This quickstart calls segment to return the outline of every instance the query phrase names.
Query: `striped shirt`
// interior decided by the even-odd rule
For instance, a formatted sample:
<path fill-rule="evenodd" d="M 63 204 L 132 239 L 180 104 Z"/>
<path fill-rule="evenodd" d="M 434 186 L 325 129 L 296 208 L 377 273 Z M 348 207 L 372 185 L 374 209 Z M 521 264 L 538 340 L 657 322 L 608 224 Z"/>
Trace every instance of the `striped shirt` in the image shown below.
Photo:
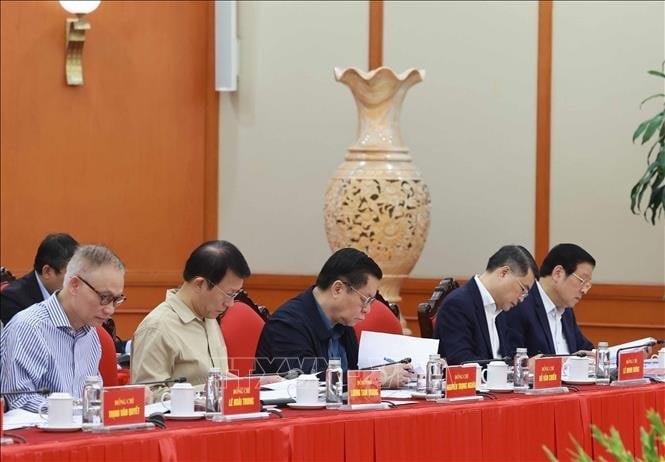
<path fill-rule="evenodd" d="M 58 291 L 42 302 L 33 305 L 15 315 L 3 330 L 0 338 L 1 356 L 1 390 L 5 392 L 37 389 L 45 387 L 52 392 L 68 392 L 75 398 L 80 398 L 86 375 L 99 375 L 99 363 L 101 356 L 101 346 L 96 329 L 86 326 L 76 330 L 71 325 L 57 298 Z M 35 394 L 5 396 L 9 408 L 22 408 L 36 413 L 47 397 Z"/>

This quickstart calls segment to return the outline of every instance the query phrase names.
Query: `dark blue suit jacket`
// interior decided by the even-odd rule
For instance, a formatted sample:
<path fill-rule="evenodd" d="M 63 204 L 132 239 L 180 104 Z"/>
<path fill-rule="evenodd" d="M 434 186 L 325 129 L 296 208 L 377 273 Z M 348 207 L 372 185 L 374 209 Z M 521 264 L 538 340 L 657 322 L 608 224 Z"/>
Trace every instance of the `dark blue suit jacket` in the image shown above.
<path fill-rule="evenodd" d="M 0 293 L 0 318 L 5 326 L 12 317 L 20 311 L 34 304 L 44 300 L 36 278 L 35 271 L 31 272 L 12 282 Z"/>
<path fill-rule="evenodd" d="M 529 357 L 540 353 L 547 354 L 555 354 L 555 348 L 544 304 L 536 284 L 534 284 L 527 298 L 505 314 L 506 320 L 509 330 L 509 344 L 508 355 L 513 355 L 517 347 L 527 347 Z M 564 336 L 570 353 L 580 350 L 593 350 L 593 345 L 582 333 L 576 321 L 574 311 L 570 308 L 566 308 L 561 319 Z"/>
<path fill-rule="evenodd" d="M 291 370 L 299 369 L 306 373 L 320 373 L 324 376 L 328 361 L 328 347 L 331 334 L 320 315 L 311 288 L 310 288 L 284 304 L 271 315 L 263 328 L 256 351 L 255 373 L 282 373 Z M 339 326 L 343 333 L 339 340 L 345 347 L 349 369 L 354 370 L 358 368 L 358 344 L 354 329 L 346 326 Z"/>
<path fill-rule="evenodd" d="M 439 339 L 439 353 L 446 359 L 449 364 L 459 364 L 464 361 L 479 360 L 487 360 L 493 358 L 487 321 L 481 295 L 474 278 L 471 278 L 466 284 L 450 293 L 445 299 L 437 314 L 434 337 Z M 505 347 L 507 343 L 507 328 L 504 321 L 505 313 L 500 313 L 495 320 L 500 342 L 500 355 L 505 356 Z"/>

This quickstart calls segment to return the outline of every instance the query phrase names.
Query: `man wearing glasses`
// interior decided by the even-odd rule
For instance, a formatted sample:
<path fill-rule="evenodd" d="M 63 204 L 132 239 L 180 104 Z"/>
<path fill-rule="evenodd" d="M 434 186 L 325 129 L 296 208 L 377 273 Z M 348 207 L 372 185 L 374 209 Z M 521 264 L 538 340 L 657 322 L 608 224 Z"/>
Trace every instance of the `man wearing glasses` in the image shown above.
<path fill-rule="evenodd" d="M 317 278 L 316 284 L 285 303 L 272 314 L 263 329 L 256 352 L 255 373 L 285 373 L 289 371 L 297 371 L 307 373 L 325 373 L 329 359 L 340 358 L 343 371 L 358 369 L 358 344 L 353 325 L 364 319 L 377 292 L 382 273 L 378 265 L 366 254 L 356 249 L 344 248 L 336 252 L 326 261 Z M 396 364 L 381 368 L 383 387 L 399 387 L 409 382 L 411 365 Z"/>
<path fill-rule="evenodd" d="M 112 316 L 117 306 L 124 302 L 124 265 L 112 251 L 104 246 L 86 245 L 77 248 L 66 268 L 62 290 L 56 291 L 47 299 L 17 313 L 4 330 L 1 337 L 2 361 L 2 392 L 29 391 L 47 387 L 51 392 L 68 392 L 75 398 L 80 398 L 86 376 L 99 375 L 99 364 L 102 349 L 96 329 Z M 36 394 L 20 394 L 6 397 L 11 408 L 22 408 L 36 413 L 46 398 Z"/>
<path fill-rule="evenodd" d="M 592 287 L 592 275 L 596 262 L 590 254 L 578 245 L 565 243 L 554 246 L 543 261 L 540 270 L 540 279 L 534 286 L 526 299 L 506 315 L 506 321 L 509 328 L 510 349 L 507 353 L 511 355 L 517 347 L 527 347 L 529 357 L 540 354 L 570 354 L 583 351 L 590 354 L 594 346 L 581 332 L 572 309 Z"/>
<path fill-rule="evenodd" d="M 192 252 L 185 265 L 183 276 L 184 282 L 179 288 L 168 290 L 164 301 L 150 312 L 139 325 L 134 336 L 131 358 L 131 383 L 139 383 L 166 380 L 170 378 L 183 376 L 195 386 L 203 386 L 210 367 L 219 367 L 224 374 L 228 371 L 227 351 L 217 317 L 224 312 L 234 303 L 234 299 L 251 273 L 245 258 L 234 245 L 226 241 L 216 240 L 203 243 Z M 156 388 L 153 392 L 154 398 L 164 390 Z"/>
<path fill-rule="evenodd" d="M 511 309 L 528 295 L 538 273 L 538 269 L 530 252 L 522 246 L 514 245 L 505 245 L 489 258 L 485 272 L 470 279 L 466 284 L 450 293 L 445 299 L 437 315 L 434 337 L 439 339 L 439 353 L 446 358 L 448 363 L 453 365 L 472 361 L 498 359 L 506 355 L 509 344 L 506 325 L 503 312 Z"/>

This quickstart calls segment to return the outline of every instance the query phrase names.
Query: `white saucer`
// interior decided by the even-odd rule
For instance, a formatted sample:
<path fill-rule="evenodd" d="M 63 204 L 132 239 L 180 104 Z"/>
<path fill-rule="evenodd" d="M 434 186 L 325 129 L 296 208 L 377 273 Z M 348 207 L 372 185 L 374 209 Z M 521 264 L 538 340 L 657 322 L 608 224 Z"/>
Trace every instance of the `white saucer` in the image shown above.
<path fill-rule="evenodd" d="M 82 430 L 82 425 L 73 423 L 69 425 L 53 425 L 46 423 L 38 425 L 39 429 L 44 431 L 51 432 L 73 432 Z"/>
<path fill-rule="evenodd" d="M 165 418 L 171 420 L 196 420 L 201 419 L 205 416 L 205 412 L 203 411 L 199 411 L 191 414 L 183 414 L 179 415 L 173 414 L 168 413 L 163 415 Z"/>
<path fill-rule="evenodd" d="M 315 403 L 308 404 L 294 403 L 286 403 L 287 406 L 294 409 L 321 409 L 326 407 L 326 403 L 322 402 L 319 402 Z"/>
<path fill-rule="evenodd" d="M 594 377 L 590 377 L 585 379 L 569 379 L 566 377 L 562 377 L 562 381 L 569 384 L 576 385 L 585 385 L 594 384 L 596 383 L 596 379 Z"/>
<path fill-rule="evenodd" d="M 514 391 L 514 385 L 511 383 L 508 384 L 502 387 L 492 386 L 487 386 L 485 383 L 481 388 L 480 386 L 479 391 L 489 392 L 496 393 L 509 393 Z"/>

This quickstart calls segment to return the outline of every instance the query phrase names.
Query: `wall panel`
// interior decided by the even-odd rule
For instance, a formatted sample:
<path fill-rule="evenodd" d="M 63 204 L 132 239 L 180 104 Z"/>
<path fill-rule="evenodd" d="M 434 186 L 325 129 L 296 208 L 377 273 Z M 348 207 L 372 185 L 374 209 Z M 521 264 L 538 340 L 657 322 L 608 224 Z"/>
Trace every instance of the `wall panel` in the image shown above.
<path fill-rule="evenodd" d="M 104 2 L 88 18 L 93 28 L 88 32 L 83 55 L 84 87 L 67 87 L 64 73 L 65 51 L 64 23 L 67 13 L 55 2 L 2 2 L 1 58 L 1 229 L 0 246 L 2 262 L 18 276 L 29 270 L 38 244 L 47 232 L 67 231 L 82 243 L 103 243 L 112 247 L 127 265 L 127 310 L 154 306 L 164 294 L 145 296 L 141 292 L 158 273 L 179 274 L 191 249 L 205 238 L 217 236 L 217 95 L 212 84 L 212 2 Z"/>

